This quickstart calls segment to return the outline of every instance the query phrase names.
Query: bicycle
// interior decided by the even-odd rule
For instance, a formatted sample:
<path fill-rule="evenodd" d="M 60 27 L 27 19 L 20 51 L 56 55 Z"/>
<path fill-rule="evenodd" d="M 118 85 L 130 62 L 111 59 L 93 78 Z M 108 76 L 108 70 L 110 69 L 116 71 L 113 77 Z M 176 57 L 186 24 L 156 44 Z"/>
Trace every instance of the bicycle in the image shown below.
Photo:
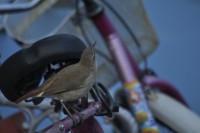
<path fill-rule="evenodd" d="M 161 94 L 157 94 L 159 98 L 157 100 L 153 101 L 150 100 L 149 104 L 154 112 L 162 113 L 164 114 L 156 114 L 156 113 L 154 114 L 165 118 L 160 118 L 160 120 L 166 120 L 166 121 L 163 122 L 166 123 L 170 125 L 174 130 L 178 131 L 182 131 L 186 132 L 187 130 L 191 131 L 191 129 L 194 129 L 198 127 L 199 126 L 192 125 L 195 126 L 190 129 L 186 129 L 188 128 L 181 125 L 182 124 L 178 122 L 178 124 L 180 124 L 179 127 L 172 125 L 175 123 L 172 117 L 171 116 L 172 121 L 167 120 L 166 119 L 166 118 L 170 118 L 170 116 L 165 117 L 168 113 L 169 112 L 158 111 L 159 107 L 158 109 L 157 105 L 162 105 L 166 99 L 170 101 L 180 108 L 189 114 L 191 114 L 191 119 L 194 120 L 197 116 L 192 113 L 186 108 L 183 106 L 179 106 L 180 104 L 173 100 L 169 97 L 165 95 Z M 180 102 L 185 103 L 181 96 L 179 94 L 174 87 L 164 81 L 163 81 L 152 75 L 147 74 L 149 75 L 145 76 L 145 74 L 142 79 L 139 81 L 143 84 L 153 87 L 162 89 L 162 91 L 163 91 L 176 98 L 177 98 L 177 101 L 182 101 Z M 109 21 L 104 21 L 107 19 L 104 15 L 106 14 L 102 14 L 99 16 L 98 17 L 94 17 L 92 18 L 97 27 L 103 35 L 106 40 L 110 40 L 111 42 L 115 39 L 110 39 L 106 33 L 108 33 L 105 31 L 101 31 L 104 30 L 106 29 L 104 28 L 100 28 L 100 26 L 105 26 L 106 24 L 104 24 L 107 23 L 108 24 Z M 126 50 L 122 51 L 120 51 L 124 54 L 125 58 L 123 59 L 127 59 L 129 60 L 125 62 L 131 66 L 129 62 L 131 62 L 134 67 L 130 67 L 130 69 L 128 70 L 134 69 L 136 73 L 136 76 L 133 76 L 135 80 L 135 77 L 139 78 L 141 76 L 141 72 L 139 68 L 137 66 L 135 62 L 130 55 L 130 52 L 129 55 L 125 54 L 129 51 L 125 48 L 122 48 Z M 118 42 L 122 42 L 121 41 L 117 35 L 114 35 L 114 38 L 117 39 Z M 199 119 L 197 118 L 195 123 L 199 124 L 198 123 Z M 109 24 L 109 26 L 110 30 L 112 26 L 112 24 Z M 121 69 L 121 73 L 124 73 L 122 72 L 126 69 Z M 176 120 L 178 120 L 182 117 L 178 116 L 175 116 L 179 118 Z M 112 28 L 114 34 L 116 34 L 115 30 L 113 29 Z M 116 55 L 119 54 L 114 51 L 112 52 L 116 54 Z M 99 19 L 97 18 L 101 16 L 105 18 L 100 18 Z M 103 23 L 99 21 L 102 20 L 104 23 Z M 89 3 L 93 1 L 87 1 Z M 157 103 L 160 102 L 161 102 L 161 104 Z M 198 129 L 195 131 L 198 132 Z M 173 106 L 175 105 L 169 104 Z M 119 58 L 115 59 L 118 60 L 118 59 Z M 183 120 L 184 121 L 188 119 Z M 187 123 L 190 124 L 190 122 Z"/>

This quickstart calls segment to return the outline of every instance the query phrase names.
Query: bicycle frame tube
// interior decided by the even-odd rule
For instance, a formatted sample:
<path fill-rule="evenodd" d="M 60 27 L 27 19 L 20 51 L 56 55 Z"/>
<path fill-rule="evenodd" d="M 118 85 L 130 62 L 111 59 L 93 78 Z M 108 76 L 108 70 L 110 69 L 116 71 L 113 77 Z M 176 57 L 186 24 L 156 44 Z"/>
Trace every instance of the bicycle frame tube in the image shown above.
<path fill-rule="evenodd" d="M 125 46 L 122 40 L 116 31 L 107 17 L 102 10 L 102 11 L 92 16 L 91 18 L 99 31 L 102 35 L 104 39 L 108 41 L 107 45 L 112 55 L 116 65 L 117 69 L 119 72 L 121 79 L 123 82 L 124 86 L 130 106 L 132 112 L 134 116 L 135 116 L 140 128 L 140 132 L 145 133 L 149 133 L 149 132 L 153 133 L 157 133 L 159 132 L 158 127 L 154 119 L 152 114 L 149 109 L 143 92 L 142 87 L 139 81 L 138 81 L 134 72 L 134 67 L 137 68 L 136 65 L 132 66 L 133 64 L 137 64 L 130 55 L 129 51 L 128 50 Z M 86 6 L 86 8 L 90 8 L 88 7 L 87 7 L 88 2 L 85 2 Z M 91 0 L 87 0 L 90 2 L 92 1 Z M 89 6 L 91 6 L 91 3 L 88 5 Z"/>
<path fill-rule="evenodd" d="M 109 21 L 107 17 L 104 13 L 102 13 L 95 17 L 92 17 L 92 19 L 97 28 L 104 38 L 106 40 L 109 42 L 110 42 L 108 46 L 109 50 L 110 50 L 112 55 L 113 55 L 114 60 L 117 65 L 121 77 L 124 82 L 130 82 L 134 80 L 136 80 L 136 75 L 140 75 L 141 72 L 134 59 L 135 58 L 132 58 L 130 53 L 126 47 L 125 46 L 123 42 L 120 38 L 118 34 L 112 25 Z"/>
<path fill-rule="evenodd" d="M 76 133 L 76 131 L 83 131 L 83 130 L 88 133 L 103 133 L 103 131 L 101 127 L 98 123 L 94 118 L 95 113 L 97 113 L 97 114 L 103 111 L 104 110 L 101 102 L 92 102 L 89 107 L 80 112 L 80 114 L 84 117 L 82 118 L 77 114 L 74 115 L 74 117 L 79 123 L 82 120 L 87 120 L 85 121 L 87 122 L 82 125 L 80 125 L 72 130 L 72 133 Z M 51 133 L 65 133 L 71 129 L 74 125 L 74 123 L 72 119 L 64 119 L 60 121 L 53 124 L 53 125 L 46 128 L 40 131 L 40 132 Z M 91 127 L 88 129 L 86 128 Z M 91 125 L 88 125 L 89 124 Z"/>

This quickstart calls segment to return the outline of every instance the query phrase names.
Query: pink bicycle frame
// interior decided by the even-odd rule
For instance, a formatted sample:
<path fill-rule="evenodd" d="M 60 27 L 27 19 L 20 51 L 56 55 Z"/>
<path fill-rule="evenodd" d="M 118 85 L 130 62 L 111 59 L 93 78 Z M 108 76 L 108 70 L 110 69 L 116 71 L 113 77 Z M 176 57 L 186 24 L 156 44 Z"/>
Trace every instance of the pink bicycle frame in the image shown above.
<path fill-rule="evenodd" d="M 151 132 L 155 133 L 159 132 L 158 126 L 157 125 L 151 112 L 148 107 L 142 88 L 142 86 L 148 85 L 149 86 L 153 88 L 157 88 L 172 96 L 178 100 L 186 105 L 187 105 L 185 101 L 178 91 L 177 91 L 175 87 L 174 87 L 168 83 L 154 76 L 143 76 L 143 78 L 139 81 L 137 77 L 141 76 L 141 71 L 136 62 L 125 45 L 115 29 L 104 12 L 103 11 L 100 6 L 95 3 L 93 3 L 93 0 L 85 0 L 86 8 L 91 19 L 103 37 L 107 42 L 107 46 L 111 53 L 115 62 L 118 71 L 125 88 L 127 96 L 133 115 L 135 116 L 140 128 L 140 132 L 144 133 Z"/>
<path fill-rule="evenodd" d="M 111 24 L 106 16 L 103 12 L 96 17 L 92 18 L 94 23 L 97 27 L 100 32 L 103 36 L 108 42 L 108 47 L 113 56 L 116 66 L 124 85 L 124 87 L 126 90 L 128 101 L 129 101 L 132 113 L 136 116 L 137 121 L 140 125 L 140 128 L 141 132 L 146 133 L 150 131 L 155 133 L 159 132 L 158 128 L 152 114 L 151 113 L 147 105 L 146 100 L 144 94 L 142 90 L 142 87 L 140 83 L 137 79 L 134 70 L 138 68 L 137 67 L 132 65 L 136 64 L 134 60 L 129 56 L 128 51 L 125 47 L 125 46 L 118 34 Z"/>

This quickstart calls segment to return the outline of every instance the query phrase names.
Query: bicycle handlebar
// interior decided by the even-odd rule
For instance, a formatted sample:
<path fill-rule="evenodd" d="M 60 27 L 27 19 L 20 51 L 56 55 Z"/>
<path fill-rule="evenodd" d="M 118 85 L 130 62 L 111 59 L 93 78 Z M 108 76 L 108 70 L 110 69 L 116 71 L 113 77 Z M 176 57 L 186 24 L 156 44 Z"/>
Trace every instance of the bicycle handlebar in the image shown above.
<path fill-rule="evenodd" d="M 59 133 L 63 133 L 67 131 L 74 126 L 73 120 L 70 118 L 68 119 L 62 120 L 40 131 L 40 132 L 51 133 L 55 133 L 53 132 Z M 93 102 L 89 107 L 81 112 L 80 112 L 83 117 L 82 116 L 82 120 L 84 120 L 92 116 L 101 112 L 103 108 L 101 102 Z M 77 121 L 78 122 L 82 121 L 81 120 L 81 117 L 80 119 L 79 115 L 75 114 L 74 117 Z"/>

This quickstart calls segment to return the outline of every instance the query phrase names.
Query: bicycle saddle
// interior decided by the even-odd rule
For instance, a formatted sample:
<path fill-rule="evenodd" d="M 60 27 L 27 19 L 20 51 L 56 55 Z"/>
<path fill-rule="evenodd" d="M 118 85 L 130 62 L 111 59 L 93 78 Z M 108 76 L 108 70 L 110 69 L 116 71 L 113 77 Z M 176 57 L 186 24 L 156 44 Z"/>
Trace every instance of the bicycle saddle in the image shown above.
<path fill-rule="evenodd" d="M 22 49 L 11 56 L 1 65 L 0 70 L 0 88 L 5 97 L 9 100 L 14 102 L 15 101 L 19 98 L 24 95 L 29 91 L 38 87 L 39 83 L 40 83 L 42 78 L 45 71 L 45 68 L 50 64 L 57 61 L 73 61 L 78 62 L 82 53 L 85 48 L 84 44 L 81 40 L 74 36 L 69 34 L 57 34 L 59 35 L 55 35 L 48 37 L 47 37 L 36 42 L 31 46 L 27 48 L 23 49 Z"/>

